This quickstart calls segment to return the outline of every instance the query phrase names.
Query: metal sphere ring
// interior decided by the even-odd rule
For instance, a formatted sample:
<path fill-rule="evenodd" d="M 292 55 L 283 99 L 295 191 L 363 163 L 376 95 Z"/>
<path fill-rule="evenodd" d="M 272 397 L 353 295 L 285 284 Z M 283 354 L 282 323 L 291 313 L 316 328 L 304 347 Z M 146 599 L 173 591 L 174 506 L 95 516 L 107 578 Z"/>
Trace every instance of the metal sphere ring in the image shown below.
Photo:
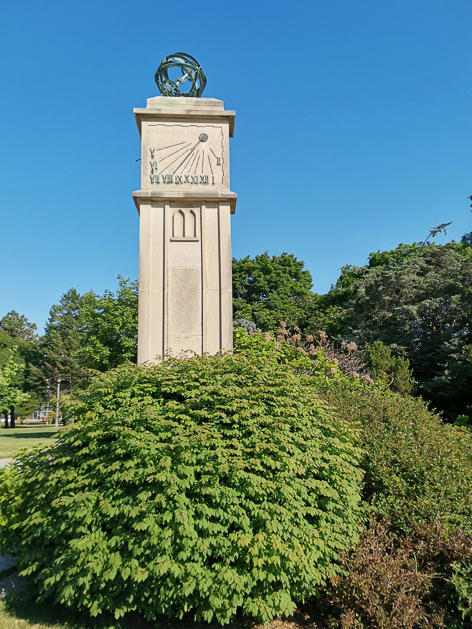
<path fill-rule="evenodd" d="M 168 56 L 162 61 L 155 74 L 155 81 L 160 92 L 163 96 L 172 97 L 201 97 L 207 81 L 202 68 L 196 59 L 190 55 L 186 53 L 179 52 Z M 182 74 L 176 80 L 172 80 L 169 76 L 168 70 L 175 67 L 179 68 Z M 185 92 L 180 89 L 186 81 L 190 83 L 190 89 Z"/>

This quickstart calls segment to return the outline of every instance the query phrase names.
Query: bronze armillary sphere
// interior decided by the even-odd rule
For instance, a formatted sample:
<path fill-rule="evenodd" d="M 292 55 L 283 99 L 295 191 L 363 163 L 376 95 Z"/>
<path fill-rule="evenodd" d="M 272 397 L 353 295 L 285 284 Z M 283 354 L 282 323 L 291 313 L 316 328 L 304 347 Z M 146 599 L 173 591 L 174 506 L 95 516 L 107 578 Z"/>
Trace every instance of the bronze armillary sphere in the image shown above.
<path fill-rule="evenodd" d="M 196 59 L 190 55 L 186 53 L 179 52 L 168 56 L 162 61 L 155 75 L 155 81 L 161 94 L 168 97 L 201 97 L 207 81 L 204 73 L 200 65 Z M 180 77 L 175 80 L 171 79 L 168 74 L 169 68 L 178 67 L 182 73 Z M 187 80 L 191 85 L 189 91 L 185 92 L 181 92 L 180 88 Z"/>

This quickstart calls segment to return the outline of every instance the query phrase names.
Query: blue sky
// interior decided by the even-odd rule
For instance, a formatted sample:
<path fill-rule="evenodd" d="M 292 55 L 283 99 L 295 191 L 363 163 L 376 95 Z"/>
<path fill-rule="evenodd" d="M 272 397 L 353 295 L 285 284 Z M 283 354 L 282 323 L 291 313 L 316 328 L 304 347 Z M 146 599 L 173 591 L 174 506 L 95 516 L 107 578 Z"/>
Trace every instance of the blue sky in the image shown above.
<path fill-rule="evenodd" d="M 138 217 L 130 193 L 139 188 L 140 142 L 132 111 L 159 93 L 152 77 L 163 56 L 182 50 L 198 58 L 209 80 L 203 96 L 223 99 L 226 109 L 236 109 L 235 137 L 231 141 L 231 189 L 238 194 L 237 212 L 233 219 L 233 256 L 294 253 L 312 273 L 314 290 L 323 294 L 335 282 L 344 263 L 364 265 L 369 253 L 424 239 L 432 226 L 453 220 L 445 242 L 472 230 L 468 198 L 472 193 L 472 3 L 468 0 L 308 0 L 170 1 L 50 0 L 4 0 L 0 4 L 0 81 L 0 232 L 1 236 L 0 317 L 14 308 L 42 328 L 54 303 L 72 286 L 79 291 L 117 289 L 116 276 L 138 277 Z"/>

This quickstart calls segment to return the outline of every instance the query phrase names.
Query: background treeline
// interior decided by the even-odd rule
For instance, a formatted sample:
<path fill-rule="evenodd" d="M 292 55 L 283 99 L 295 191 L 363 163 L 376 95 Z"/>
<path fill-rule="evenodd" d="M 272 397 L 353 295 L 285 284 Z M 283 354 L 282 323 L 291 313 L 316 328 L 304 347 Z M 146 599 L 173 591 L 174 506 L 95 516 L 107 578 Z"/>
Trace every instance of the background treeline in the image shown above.
<path fill-rule="evenodd" d="M 137 350 L 137 322 L 138 284 L 119 277 L 119 288 L 116 293 L 106 290 L 102 296 L 91 291 L 81 295 L 74 289 L 67 291 L 61 298 L 59 304 L 52 306 L 44 334 L 38 336 L 36 326 L 13 310 L 0 319 L 0 411 L 6 413 L 14 406 L 16 414 L 24 416 L 54 400 L 57 377 L 61 377 L 61 390 L 66 394 L 73 395 L 78 387 L 86 384 L 92 370 L 104 372 L 128 361 L 136 362 Z"/>
<path fill-rule="evenodd" d="M 235 322 L 253 321 L 258 329 L 276 333 L 281 321 L 289 328 L 298 328 L 301 332 L 313 334 L 321 330 L 338 343 L 355 343 L 359 357 L 375 380 L 384 380 L 395 392 L 419 394 L 451 422 L 472 424 L 472 330 L 472 237 L 468 233 L 460 241 L 437 246 L 429 236 L 424 242 L 398 246 L 395 250 L 371 253 L 364 267 L 344 266 L 336 283 L 325 296 L 313 293 L 311 274 L 293 254 L 284 253 L 280 256 L 261 255 L 233 260 L 233 314 Z M 136 359 L 138 283 L 119 277 L 119 290 L 98 295 L 92 291 L 81 295 L 74 289 L 68 290 L 51 309 L 44 335 L 37 335 L 35 326 L 13 310 L 0 320 L 0 388 L 3 413 L 14 405 L 17 413 L 24 415 L 34 410 L 53 396 L 57 377 L 62 377 L 62 390 L 69 394 L 86 381 L 92 369 L 103 372 Z"/>

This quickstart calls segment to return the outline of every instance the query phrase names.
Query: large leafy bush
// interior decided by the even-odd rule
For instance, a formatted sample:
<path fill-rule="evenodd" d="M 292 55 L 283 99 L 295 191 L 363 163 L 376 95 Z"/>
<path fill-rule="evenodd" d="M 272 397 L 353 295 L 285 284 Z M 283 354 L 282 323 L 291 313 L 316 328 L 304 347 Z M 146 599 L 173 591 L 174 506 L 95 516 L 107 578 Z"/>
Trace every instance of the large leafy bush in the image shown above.
<path fill-rule="evenodd" d="M 17 555 L 22 569 L 43 599 L 52 598 L 71 607 L 88 609 L 94 615 L 111 609 L 117 617 L 134 610 L 151 619 L 160 614 L 181 616 L 190 611 L 196 619 L 229 621 L 238 610 L 262 620 L 293 611 L 295 603 L 314 593 L 316 587 L 337 573 L 338 556 L 358 539 L 360 470 L 358 466 L 359 452 L 353 444 L 353 427 L 332 415 L 294 373 L 291 365 L 281 365 L 271 356 L 236 355 L 171 360 L 154 367 L 124 366 L 95 378 L 75 410 L 78 421 L 63 432 L 56 447 L 18 457 L 18 469 L 10 473 L 11 491 L 0 496 L 0 511 L 4 524 L 1 542 Z"/>

